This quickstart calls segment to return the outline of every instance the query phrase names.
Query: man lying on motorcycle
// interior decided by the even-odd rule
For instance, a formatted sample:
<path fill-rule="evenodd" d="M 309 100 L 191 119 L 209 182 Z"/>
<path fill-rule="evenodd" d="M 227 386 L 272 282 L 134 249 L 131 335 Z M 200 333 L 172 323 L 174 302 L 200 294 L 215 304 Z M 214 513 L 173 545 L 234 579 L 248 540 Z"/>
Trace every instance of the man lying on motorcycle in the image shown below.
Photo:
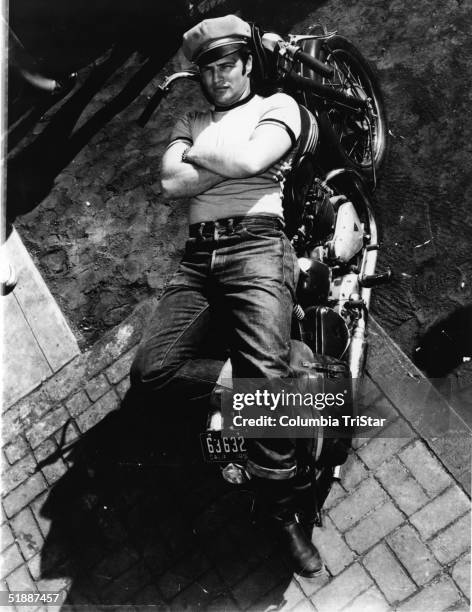
<path fill-rule="evenodd" d="M 163 196 L 170 199 L 189 198 L 189 237 L 181 264 L 165 291 L 146 330 L 131 371 L 132 386 L 151 392 L 156 409 L 179 412 L 179 405 L 195 398 L 210 397 L 223 365 L 223 361 L 201 358 L 201 347 L 205 343 L 212 316 L 224 318 L 233 378 L 270 379 L 290 377 L 290 334 L 294 298 L 299 269 L 296 254 L 284 232 L 281 183 L 274 180 L 300 134 L 300 114 L 298 104 L 289 96 L 281 92 L 264 98 L 251 91 L 252 61 L 249 24 L 234 15 L 202 21 L 183 35 L 183 51 L 187 58 L 199 66 L 203 91 L 214 107 L 209 111 L 188 113 L 178 120 L 163 158 L 161 179 Z M 298 492 L 304 488 L 297 470 L 297 459 L 294 439 L 247 439 L 248 457 L 247 470 L 259 498 L 284 538 L 297 572 L 313 577 L 323 569 L 320 557 L 307 532 L 296 519 Z"/>

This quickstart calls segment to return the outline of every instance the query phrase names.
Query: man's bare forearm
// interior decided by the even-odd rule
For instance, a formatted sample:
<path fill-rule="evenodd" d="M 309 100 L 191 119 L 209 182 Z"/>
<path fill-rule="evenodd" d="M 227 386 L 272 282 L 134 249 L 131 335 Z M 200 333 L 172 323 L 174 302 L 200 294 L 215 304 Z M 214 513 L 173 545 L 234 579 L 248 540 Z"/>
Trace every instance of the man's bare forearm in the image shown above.
<path fill-rule="evenodd" d="M 161 181 L 162 192 L 165 198 L 182 198 L 196 196 L 225 180 L 225 177 L 204 168 L 188 163 L 182 163 L 180 168 L 174 172 L 167 174 L 163 174 Z"/>
<path fill-rule="evenodd" d="M 226 149 L 215 147 L 205 147 L 200 145 L 192 146 L 188 153 L 188 160 L 202 169 L 219 173 L 227 178 L 245 178 L 255 174 L 251 160 L 251 152 L 247 144 L 244 146 L 236 146 Z"/>
<path fill-rule="evenodd" d="M 163 158 L 161 174 L 161 180 L 162 194 L 166 199 L 191 197 L 202 193 L 221 182 L 225 180 L 225 177 L 211 170 L 206 169 L 189 162 L 182 161 L 182 155 L 188 146 L 182 143 L 177 143 L 167 150 Z"/>

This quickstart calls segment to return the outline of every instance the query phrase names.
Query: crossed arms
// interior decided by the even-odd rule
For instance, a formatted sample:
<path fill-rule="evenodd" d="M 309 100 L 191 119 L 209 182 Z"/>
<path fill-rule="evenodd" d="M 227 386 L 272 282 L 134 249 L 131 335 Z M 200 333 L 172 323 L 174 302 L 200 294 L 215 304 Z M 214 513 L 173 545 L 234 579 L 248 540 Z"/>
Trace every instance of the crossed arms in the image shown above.
<path fill-rule="evenodd" d="M 182 154 L 190 145 L 178 140 L 168 148 L 163 157 L 161 175 L 161 183 L 163 196 L 167 199 L 191 197 L 202 193 L 221 182 L 229 178 L 246 178 L 260 174 L 269 168 L 286 154 L 290 148 L 292 143 L 289 135 L 281 126 L 270 124 L 260 124 L 247 141 L 230 147 L 214 144 L 210 146 L 198 141 L 190 146 L 186 156 L 186 161 L 182 162 Z"/>

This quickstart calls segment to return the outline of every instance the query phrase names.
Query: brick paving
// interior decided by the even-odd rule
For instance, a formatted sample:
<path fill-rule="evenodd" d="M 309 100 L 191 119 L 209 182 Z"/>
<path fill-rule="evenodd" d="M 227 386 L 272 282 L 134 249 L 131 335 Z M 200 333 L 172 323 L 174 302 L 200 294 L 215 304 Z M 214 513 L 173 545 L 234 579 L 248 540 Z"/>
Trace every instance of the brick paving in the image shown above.
<path fill-rule="evenodd" d="M 388 428 L 373 438 L 358 438 L 343 471 L 341 482 L 334 485 L 324 507 L 324 527 L 315 529 L 312 537 L 325 562 L 325 573 L 314 581 L 292 575 L 286 559 L 271 534 L 251 523 L 251 492 L 227 485 L 215 470 L 199 461 L 198 443 L 183 459 L 159 434 L 158 423 L 140 421 L 139 411 L 119 426 L 112 420 L 129 384 L 128 371 L 142 327 L 154 303 L 142 304 L 131 317 L 35 391 L 7 409 L 4 415 L 4 446 L 2 552 L 3 563 L 0 578 L 6 590 L 63 591 L 66 604 L 77 610 L 84 604 L 95 611 L 111 604 L 120 610 L 139 610 L 152 604 L 156 610 L 260 610 L 271 609 L 327 612 L 348 611 L 413 611 L 468 610 L 470 597 L 470 499 L 459 478 L 454 478 L 430 442 L 400 412 L 368 378 L 370 402 L 388 415 Z M 62 457 L 58 449 L 79 439 L 78 449 Z"/>

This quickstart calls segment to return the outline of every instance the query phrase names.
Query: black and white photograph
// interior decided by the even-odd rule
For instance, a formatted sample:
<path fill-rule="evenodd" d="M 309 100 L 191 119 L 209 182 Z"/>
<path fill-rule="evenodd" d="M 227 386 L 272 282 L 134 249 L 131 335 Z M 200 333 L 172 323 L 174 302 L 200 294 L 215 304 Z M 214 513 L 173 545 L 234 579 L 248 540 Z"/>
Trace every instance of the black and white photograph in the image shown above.
<path fill-rule="evenodd" d="M 368 612 L 470 611 L 472 388 L 472 5 L 463 0 L 405 2 L 398 0 L 96 0 L 14 0 L 2 5 L 0 252 L 0 370 L 2 466 L 0 605 L 11 611 Z"/>

